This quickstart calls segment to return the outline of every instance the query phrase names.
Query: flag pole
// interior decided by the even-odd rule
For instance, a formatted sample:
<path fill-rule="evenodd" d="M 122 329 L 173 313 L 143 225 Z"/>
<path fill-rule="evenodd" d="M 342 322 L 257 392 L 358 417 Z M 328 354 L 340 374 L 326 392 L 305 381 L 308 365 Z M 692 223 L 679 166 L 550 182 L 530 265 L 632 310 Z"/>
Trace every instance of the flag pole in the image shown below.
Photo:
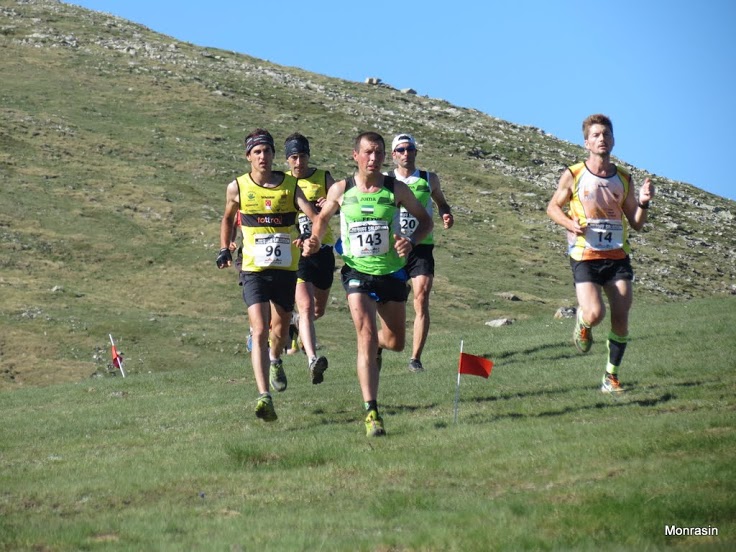
<path fill-rule="evenodd" d="M 118 366 L 121 372 L 122 377 L 125 378 L 125 374 L 123 366 L 123 360 L 121 356 L 117 355 L 119 359 Z M 117 353 L 112 335 L 110 334 L 109 333 L 109 337 L 113 350 Z M 113 365 L 115 365 L 115 358 L 113 358 Z"/>
<path fill-rule="evenodd" d="M 454 423 L 457 424 L 458 414 L 459 395 L 460 377 L 460 366 L 458 365 L 457 381 L 456 388 L 454 410 Z M 460 359 L 462 359 L 463 345 L 463 340 L 461 340 L 460 349 Z"/>

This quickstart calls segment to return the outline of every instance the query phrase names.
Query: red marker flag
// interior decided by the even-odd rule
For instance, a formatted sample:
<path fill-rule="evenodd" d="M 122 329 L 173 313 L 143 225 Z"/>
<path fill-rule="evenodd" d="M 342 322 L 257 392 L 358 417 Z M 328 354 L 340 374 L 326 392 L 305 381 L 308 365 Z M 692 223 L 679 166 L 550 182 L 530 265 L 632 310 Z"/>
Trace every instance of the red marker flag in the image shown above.
<path fill-rule="evenodd" d="M 123 356 L 117 350 L 111 334 L 109 334 L 110 341 L 111 343 L 111 347 L 112 363 L 114 367 L 120 370 L 122 376 L 125 377 L 125 373 L 123 365 Z"/>
<path fill-rule="evenodd" d="M 112 355 L 112 360 L 113 366 L 119 369 L 121 367 L 122 363 L 122 358 L 118 352 L 115 346 L 116 345 L 112 345 L 111 351 Z"/>
<path fill-rule="evenodd" d="M 463 341 L 461 341 L 460 348 L 460 356 L 458 366 L 457 383 L 455 397 L 454 420 L 457 424 L 458 415 L 459 399 L 460 379 L 461 374 L 480 376 L 487 379 L 490 375 L 494 364 L 491 360 L 477 356 L 463 353 Z"/>
<path fill-rule="evenodd" d="M 459 362 L 458 374 L 463 374 L 479 376 L 487 379 L 490 375 L 493 367 L 493 363 L 491 360 L 481 357 L 461 352 Z"/>

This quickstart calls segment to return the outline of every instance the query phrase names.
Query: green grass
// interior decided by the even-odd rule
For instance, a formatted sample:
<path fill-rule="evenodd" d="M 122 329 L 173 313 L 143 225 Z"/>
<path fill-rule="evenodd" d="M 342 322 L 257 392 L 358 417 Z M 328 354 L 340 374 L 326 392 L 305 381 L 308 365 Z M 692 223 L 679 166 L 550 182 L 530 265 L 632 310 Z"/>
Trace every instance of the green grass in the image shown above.
<path fill-rule="evenodd" d="M 590 354 L 578 355 L 570 344 L 571 322 L 536 316 L 499 330 L 468 324 L 461 329 L 438 325 L 423 359 L 428 371 L 417 375 L 406 371 L 407 354 L 386 353 L 379 397 L 389 436 L 371 440 L 364 437 L 352 333 L 333 344 L 331 328 L 350 325 L 345 311 L 331 310 L 320 326 L 330 366 L 323 385 L 310 385 L 303 355 L 286 357 L 289 390 L 274 397 L 279 420 L 271 425 L 258 421 L 253 413 L 256 392 L 249 364 L 238 343 L 245 323 L 220 322 L 220 345 L 200 341 L 200 355 L 186 368 L 165 372 L 140 370 L 132 359 L 139 354 L 133 344 L 127 349 L 129 377 L 107 377 L 4 393 L 0 453 L 0 550 L 313 550 L 665 550 L 676 544 L 691 549 L 731 549 L 736 543 L 735 428 L 736 352 L 734 300 L 698 300 L 688 304 L 634 305 L 631 341 L 621 374 L 628 391 L 618 400 L 597 391 L 606 357 L 601 328 Z M 493 357 L 496 365 L 490 379 L 462 376 L 458 424 L 452 423 L 459 340 L 465 339 L 465 352 Z M 664 525 L 718 527 L 719 537 L 664 537 Z"/>

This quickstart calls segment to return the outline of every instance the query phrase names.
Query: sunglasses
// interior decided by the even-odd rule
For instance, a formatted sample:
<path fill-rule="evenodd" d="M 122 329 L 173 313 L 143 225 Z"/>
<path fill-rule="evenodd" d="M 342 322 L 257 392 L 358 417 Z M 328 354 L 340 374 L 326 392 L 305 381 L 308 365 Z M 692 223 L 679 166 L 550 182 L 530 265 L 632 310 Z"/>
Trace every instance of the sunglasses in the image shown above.
<path fill-rule="evenodd" d="M 408 151 L 409 152 L 413 152 L 417 150 L 414 146 L 411 146 L 407 147 L 398 147 L 393 151 L 402 154 Z"/>

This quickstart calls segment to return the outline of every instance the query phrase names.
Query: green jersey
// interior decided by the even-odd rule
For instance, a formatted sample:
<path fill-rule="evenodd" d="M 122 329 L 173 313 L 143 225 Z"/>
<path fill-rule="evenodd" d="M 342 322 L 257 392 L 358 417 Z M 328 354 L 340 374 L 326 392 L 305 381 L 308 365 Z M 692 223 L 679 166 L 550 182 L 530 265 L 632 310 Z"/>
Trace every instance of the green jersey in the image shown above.
<path fill-rule="evenodd" d="M 363 193 L 359 191 L 352 177 L 348 178 L 340 210 L 340 225 L 343 248 L 342 257 L 346 265 L 361 272 L 372 275 L 385 275 L 398 271 L 405 265 L 406 259 L 399 256 L 394 247 L 395 240 L 394 235 L 400 235 L 400 210 L 396 203 L 394 191 L 395 178 L 385 175 L 383 186 L 379 191 L 371 193 Z"/>

